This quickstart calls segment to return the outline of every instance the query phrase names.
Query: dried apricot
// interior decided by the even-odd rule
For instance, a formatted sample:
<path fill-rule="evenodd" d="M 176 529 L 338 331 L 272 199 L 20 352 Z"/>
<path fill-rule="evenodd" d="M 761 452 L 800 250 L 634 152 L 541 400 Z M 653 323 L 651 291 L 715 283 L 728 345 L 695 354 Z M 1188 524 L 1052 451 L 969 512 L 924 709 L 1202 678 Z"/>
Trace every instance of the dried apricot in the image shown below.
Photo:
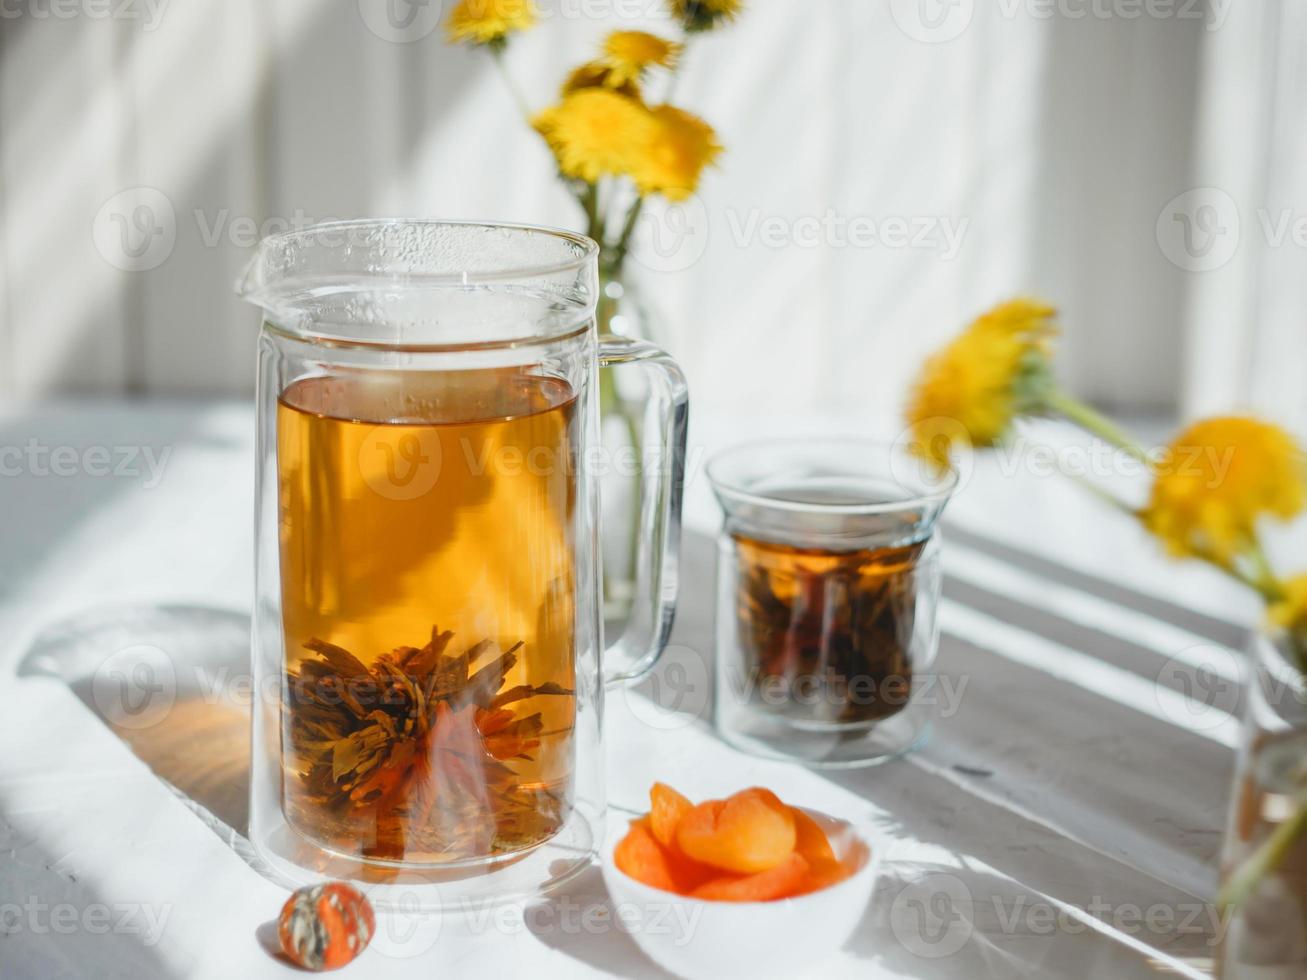
<path fill-rule="evenodd" d="M 794 895 L 804 886 L 809 870 L 808 862 L 796 853 L 791 853 L 778 864 L 768 870 L 745 876 L 725 876 L 710 880 L 693 891 L 690 896 L 707 900 L 745 902 L 776 900 Z"/>
<path fill-rule="evenodd" d="M 656 839 L 665 847 L 672 848 L 676 846 L 675 840 L 676 828 L 681 818 L 693 808 L 691 801 L 675 790 L 663 783 L 657 782 L 652 785 L 650 793 L 651 802 L 650 821 L 651 830 Z"/>
<path fill-rule="evenodd" d="M 681 818 L 677 826 L 676 840 L 682 852 L 693 860 L 724 870 L 740 874 L 753 874 L 776 867 L 794 851 L 796 836 L 794 818 L 789 809 L 766 790 L 749 789 L 723 800 L 709 801 L 694 807 Z"/>
<path fill-rule="evenodd" d="M 804 857 L 812 864 L 827 861 L 836 863 L 836 856 L 825 833 L 816 821 L 804 811 L 795 807 L 790 808 L 794 819 L 796 834 L 795 851 Z"/>
<path fill-rule="evenodd" d="M 632 822 L 630 829 L 614 850 L 614 862 L 618 869 L 629 876 L 651 887 L 672 891 L 678 891 L 672 868 L 666 853 L 649 830 L 646 819 Z"/>
<path fill-rule="evenodd" d="M 833 860 L 809 860 L 809 869 L 805 875 L 803 881 L 796 889 L 793 894 L 797 895 L 808 894 L 835 885 L 851 876 L 853 872 L 844 863 Z"/>
<path fill-rule="evenodd" d="M 672 848 L 664 848 L 653 835 L 650 818 L 646 816 L 632 822 L 627 834 L 614 850 L 614 863 L 623 873 L 651 887 L 683 894 L 687 893 L 707 879 L 712 872 Z"/>

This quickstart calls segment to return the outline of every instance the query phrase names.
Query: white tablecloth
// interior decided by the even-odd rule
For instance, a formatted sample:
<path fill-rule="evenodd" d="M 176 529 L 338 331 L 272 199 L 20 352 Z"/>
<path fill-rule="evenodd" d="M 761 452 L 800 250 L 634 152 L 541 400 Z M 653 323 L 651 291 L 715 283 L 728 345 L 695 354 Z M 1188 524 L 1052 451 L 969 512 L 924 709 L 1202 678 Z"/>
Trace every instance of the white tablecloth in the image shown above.
<path fill-rule="evenodd" d="M 610 698 L 606 733 L 612 803 L 641 810 L 649 782 L 662 777 L 696 798 L 763 783 L 797 802 L 872 822 L 883 836 L 884 862 L 875 897 L 851 943 L 813 963 L 814 977 L 1079 977 L 1202 976 L 1218 923 L 1210 906 L 1237 731 L 1233 712 L 1188 699 L 1198 669 L 1237 663 L 1253 608 L 1205 572 L 1168 565 L 1142 535 L 1068 484 L 1010 457 L 982 462 L 950 510 L 939 674 L 946 711 L 928 748 L 882 768 L 831 775 L 747 757 L 725 747 L 710 733 L 704 683 L 711 656 L 711 581 L 716 513 L 698 464 L 689 480 L 682 605 L 672 648 L 655 676 L 670 682 Z M 206 814 L 159 777 L 168 760 L 137 756 L 41 658 L 54 628 L 132 607 L 217 610 L 215 623 L 239 623 L 250 599 L 253 422 L 244 404 L 54 405 L 0 418 L 0 510 L 5 527 L 0 577 L 0 978 L 291 976 L 263 945 L 285 893 L 242 860 L 242 842 L 222 823 L 241 801 L 215 796 Z M 662 975 L 618 928 L 583 912 L 607 899 L 599 875 L 590 873 L 550 905 L 477 918 L 453 915 L 418 922 L 382 916 L 378 938 L 348 975 L 385 977 Z M 763 419 L 695 421 L 691 463 L 735 438 L 834 426 L 830 420 Z M 239 693 L 220 676 L 196 732 L 232 732 L 221 712 L 239 711 Z M 644 695 L 671 693 L 676 710 L 659 710 Z"/>

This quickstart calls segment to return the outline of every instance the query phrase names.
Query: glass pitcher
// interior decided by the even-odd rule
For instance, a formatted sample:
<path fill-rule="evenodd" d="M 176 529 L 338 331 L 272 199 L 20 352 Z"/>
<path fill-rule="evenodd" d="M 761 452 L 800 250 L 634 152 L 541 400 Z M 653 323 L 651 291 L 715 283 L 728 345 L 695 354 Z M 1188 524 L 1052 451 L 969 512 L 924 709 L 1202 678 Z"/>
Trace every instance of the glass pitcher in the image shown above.
<path fill-rule="evenodd" d="M 240 286 L 241 295 L 265 311 L 259 346 L 251 842 L 276 877 L 293 886 L 328 878 L 357 881 L 380 906 L 437 908 L 519 899 L 560 883 L 586 867 L 602 840 L 605 806 L 601 729 L 604 687 L 642 675 L 664 647 L 674 612 L 687 413 L 686 385 L 674 361 L 647 343 L 596 334 L 597 245 L 586 237 L 544 228 L 421 221 L 360 221 L 319 225 L 264 240 Z M 644 465 L 638 601 L 622 637 L 605 648 L 601 615 L 597 482 L 605 461 L 598 440 L 597 370 L 629 362 L 645 369 L 652 389 L 646 426 L 660 452 L 658 465 Z"/>

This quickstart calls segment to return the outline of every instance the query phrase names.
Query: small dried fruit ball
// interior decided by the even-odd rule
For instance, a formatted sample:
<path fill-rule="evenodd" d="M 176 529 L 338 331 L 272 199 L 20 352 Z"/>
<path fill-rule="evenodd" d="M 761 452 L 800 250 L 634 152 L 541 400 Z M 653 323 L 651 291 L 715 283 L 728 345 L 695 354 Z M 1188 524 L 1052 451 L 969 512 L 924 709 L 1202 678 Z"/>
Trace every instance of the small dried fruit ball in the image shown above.
<path fill-rule="evenodd" d="M 375 916 L 368 899 L 360 892 L 348 884 L 334 882 L 299 888 L 286 902 L 279 917 L 279 936 L 282 949 L 288 958 L 301 967 L 315 971 L 333 970 L 348 964 L 367 946 L 375 930 Z"/>

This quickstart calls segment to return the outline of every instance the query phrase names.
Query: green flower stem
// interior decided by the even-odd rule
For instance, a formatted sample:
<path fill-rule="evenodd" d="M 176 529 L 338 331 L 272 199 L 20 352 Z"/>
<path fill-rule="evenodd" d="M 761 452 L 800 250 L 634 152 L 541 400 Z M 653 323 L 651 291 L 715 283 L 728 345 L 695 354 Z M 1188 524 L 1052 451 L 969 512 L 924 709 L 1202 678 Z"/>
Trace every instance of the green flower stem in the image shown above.
<path fill-rule="evenodd" d="M 1151 466 L 1152 462 L 1147 451 L 1136 442 L 1131 436 L 1109 419 L 1087 405 L 1068 395 L 1055 385 L 1042 395 L 1047 408 L 1125 452 L 1138 460 Z"/>
<path fill-rule="evenodd" d="M 1284 597 L 1284 587 L 1271 566 L 1259 538 L 1255 534 L 1249 546 L 1248 554 L 1253 566 L 1257 590 L 1267 599 L 1268 603 L 1280 602 Z"/>
<path fill-rule="evenodd" d="M 637 224 L 645 202 L 644 196 L 640 196 L 632 204 L 627 214 L 618 238 L 607 258 L 605 271 L 608 277 L 615 279 L 620 277 L 629 248 L 632 235 Z"/>
<path fill-rule="evenodd" d="M 586 216 L 587 224 L 587 233 L 602 246 L 604 241 L 604 232 L 599 214 L 598 193 L 597 184 L 587 183 L 578 197 Z"/>
<path fill-rule="evenodd" d="M 518 110 L 529 126 L 533 114 L 521 90 L 516 84 L 508 70 L 504 56 L 504 46 L 489 46 L 491 56 Z"/>
<path fill-rule="evenodd" d="M 1307 806 L 1300 800 L 1293 814 L 1276 828 L 1264 842 L 1246 859 L 1242 862 L 1231 877 L 1222 888 L 1218 896 L 1218 903 L 1225 909 L 1236 909 L 1244 903 L 1262 878 L 1280 865 L 1307 829 Z"/>
<path fill-rule="evenodd" d="M 1131 517 L 1137 518 L 1139 516 L 1137 511 L 1119 498 L 1083 475 L 1083 474 L 1062 470 L 1063 475 L 1071 479 L 1100 500 L 1123 513 Z"/>

